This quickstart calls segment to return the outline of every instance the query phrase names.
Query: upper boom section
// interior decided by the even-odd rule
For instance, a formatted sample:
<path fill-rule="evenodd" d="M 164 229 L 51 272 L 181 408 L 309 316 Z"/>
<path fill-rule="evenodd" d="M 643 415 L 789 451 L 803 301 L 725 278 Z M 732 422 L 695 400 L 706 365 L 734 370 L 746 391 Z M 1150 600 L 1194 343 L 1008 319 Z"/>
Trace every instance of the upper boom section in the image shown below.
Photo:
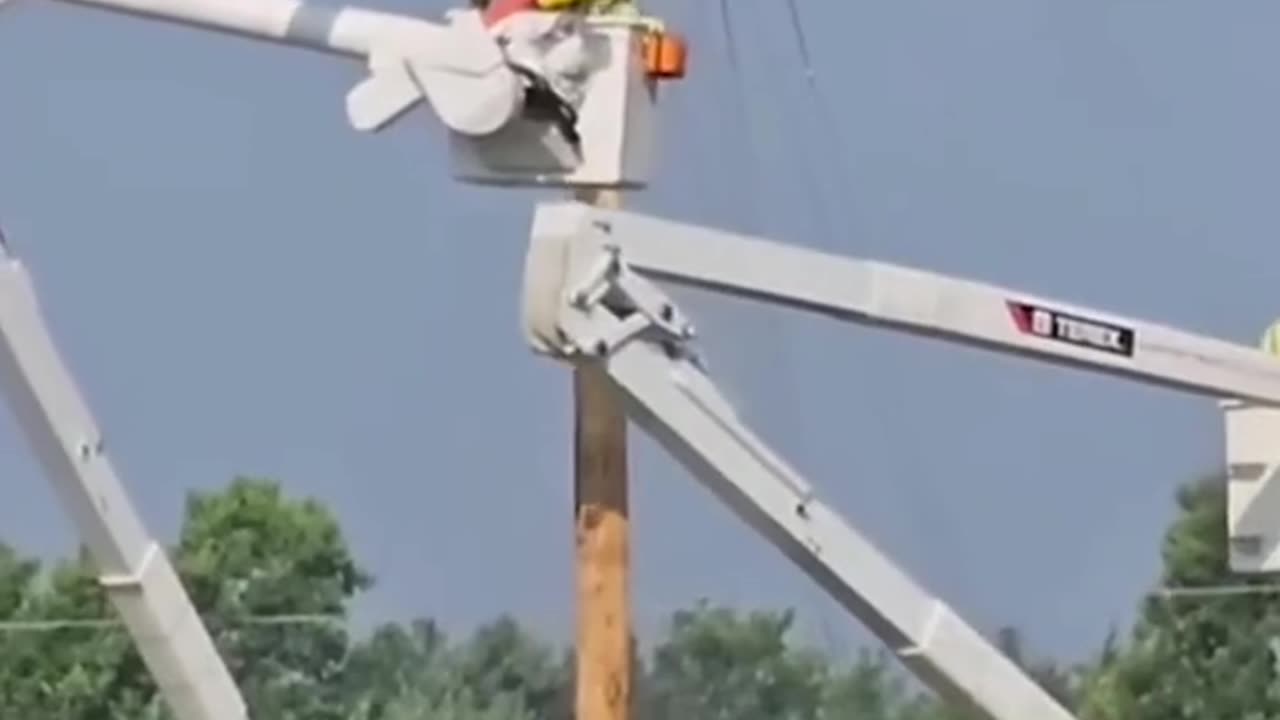
<path fill-rule="evenodd" d="M 301 46 L 363 59 L 371 74 L 346 96 L 347 119 L 359 131 L 376 131 L 393 122 L 425 99 L 449 131 L 454 176 L 465 182 L 506 185 L 640 187 L 647 183 L 652 153 L 657 78 L 671 77 L 653 63 L 651 50 L 662 36 L 657 23 L 645 18 L 588 17 L 576 12 L 522 11 L 488 22 L 476 8 L 450 10 L 442 22 L 352 7 L 326 7 L 293 0 L 61 0 L 66 2 L 293 46 Z"/>
<path fill-rule="evenodd" d="M 683 223 L 573 203 L 548 203 L 538 207 L 534 225 L 534 242 L 566 242 L 566 247 L 602 249 L 613 246 L 628 266 L 649 276 L 836 316 L 844 321 L 883 326 L 1059 364 L 1079 367 L 1218 398 L 1243 400 L 1280 407 L 1280 358 L 1255 349 L 1157 324 L 1043 298 L 1019 291 L 883 263 L 833 255 Z"/>
<path fill-rule="evenodd" d="M 374 37 L 393 34 L 427 41 L 428 46 L 442 42 L 442 27 L 428 22 L 359 8 L 312 5 L 293 0 L 60 0 L 67 3 L 93 7 L 231 33 L 251 38 L 299 45 L 321 50 L 366 57 L 372 52 Z"/>
<path fill-rule="evenodd" d="M 366 59 L 372 75 L 348 96 L 347 107 L 350 122 L 359 130 L 376 130 L 390 122 L 425 97 L 448 128 L 467 135 L 486 135 L 511 121 L 520 108 L 523 88 L 520 79 L 509 67 L 495 36 L 486 29 L 478 11 L 454 11 L 442 25 L 411 17 L 351 7 L 328 7 L 291 0 L 62 0 L 67 2 L 289 45 L 302 46 Z"/>

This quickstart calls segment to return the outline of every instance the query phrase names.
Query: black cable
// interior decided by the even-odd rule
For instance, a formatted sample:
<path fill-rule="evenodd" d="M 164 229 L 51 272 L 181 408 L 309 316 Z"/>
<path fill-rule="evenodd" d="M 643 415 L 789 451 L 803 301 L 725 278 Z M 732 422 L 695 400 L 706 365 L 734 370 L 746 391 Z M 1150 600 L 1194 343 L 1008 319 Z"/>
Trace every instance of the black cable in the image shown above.
<path fill-rule="evenodd" d="M 801 16 L 796 0 L 788 0 L 787 6 L 794 34 L 797 42 L 797 46 L 805 72 L 807 82 L 816 89 L 815 82 L 815 75 L 806 34 L 804 30 Z"/>

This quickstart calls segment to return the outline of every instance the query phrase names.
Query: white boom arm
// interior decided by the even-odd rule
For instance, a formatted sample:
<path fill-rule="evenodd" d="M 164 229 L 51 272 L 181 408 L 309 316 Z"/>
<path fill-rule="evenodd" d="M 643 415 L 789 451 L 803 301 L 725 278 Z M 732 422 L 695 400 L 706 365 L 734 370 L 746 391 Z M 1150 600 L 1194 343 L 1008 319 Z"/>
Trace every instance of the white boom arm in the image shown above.
<path fill-rule="evenodd" d="M 545 204 L 539 208 L 539 220 L 554 221 L 598 244 L 616 246 L 629 267 L 651 277 L 825 314 L 850 322 L 879 326 L 1073 367 L 1107 373 L 1216 398 L 1240 399 L 1280 407 L 1280 360 L 1260 350 L 1151 323 L 1043 298 L 1013 290 L 888 264 L 811 251 L 776 242 L 630 213 L 569 204 Z"/>
<path fill-rule="evenodd" d="M 424 99 L 448 130 L 449 155 L 455 179 L 474 184 L 547 187 L 643 187 L 649 176 L 657 94 L 644 49 L 655 25 L 647 18 L 591 17 L 576 11 L 519 11 L 488 23 L 475 8 L 448 10 L 444 23 L 354 7 L 327 7 L 298 0 L 59 0 L 63 2 L 364 59 L 370 75 L 347 94 L 346 107 L 349 123 L 360 131 L 376 131 L 395 121 Z"/>
<path fill-rule="evenodd" d="M 1269 406 L 1280 405 L 1280 361 L 1259 351 L 1149 323 L 1122 318 L 995 287 L 877 263 L 832 256 L 703 228 L 571 203 L 551 203 L 538 206 L 526 268 L 524 306 L 526 332 L 535 351 L 576 362 L 600 362 L 626 400 L 630 417 L 662 443 L 690 472 L 876 633 L 920 678 L 944 696 L 962 699 L 996 720 L 1068 720 L 1073 716 L 947 606 L 924 590 L 814 495 L 812 487 L 745 427 L 702 370 L 689 345 L 694 330 L 676 306 L 647 276 L 825 313 L 849 321 L 879 325 L 1218 397 L 1243 399 Z"/>
<path fill-rule="evenodd" d="M 328 7 L 291 0 L 61 0 L 70 3 L 173 22 L 283 44 L 303 46 L 365 59 L 372 74 L 346 97 L 349 122 L 359 130 L 377 130 L 393 120 L 425 98 L 447 127 L 464 135 L 483 136 L 497 131 L 517 116 L 524 99 L 524 83 L 508 64 L 503 50 L 476 10 L 453 10 L 443 25 L 412 17 L 351 7 Z"/>
<path fill-rule="evenodd" d="M 40 462 L 77 527 L 100 572 L 100 583 L 121 615 L 163 697 L 180 720 L 242 720 L 247 717 L 245 703 L 167 557 L 165 550 L 146 532 L 106 454 L 103 437 L 47 331 L 30 279 L 21 263 L 8 252 L 0 238 L 0 388 Z"/>

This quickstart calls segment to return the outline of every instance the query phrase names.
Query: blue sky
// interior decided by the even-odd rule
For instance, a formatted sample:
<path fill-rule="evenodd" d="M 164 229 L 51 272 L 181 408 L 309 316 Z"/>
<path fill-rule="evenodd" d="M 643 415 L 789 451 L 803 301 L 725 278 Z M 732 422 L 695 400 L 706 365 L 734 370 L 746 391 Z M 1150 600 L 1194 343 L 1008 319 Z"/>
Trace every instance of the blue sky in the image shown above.
<path fill-rule="evenodd" d="M 235 473 L 271 476 L 330 503 L 380 584 L 359 606 L 362 620 L 430 615 L 463 629 L 508 609 L 559 638 L 572 626 L 569 375 L 524 349 L 518 327 L 519 275 L 532 202 L 555 194 L 483 190 L 450 181 L 438 125 L 419 113 L 382 135 L 362 136 L 346 127 L 341 98 L 361 74 L 354 62 L 54 4 L 17 0 L 0 18 L 0 219 L 35 275 L 53 329 L 101 420 L 118 467 L 153 531 L 172 539 L 189 489 L 221 487 Z M 1280 310 L 1276 289 L 1280 104 L 1274 3 L 990 1 L 800 2 L 822 95 L 809 93 L 783 2 L 731 0 L 742 73 L 731 72 L 717 2 L 653 0 L 647 6 L 685 30 L 693 42 L 692 77 L 667 94 L 660 178 L 631 205 L 671 217 L 977 278 L 1251 343 Z M 984 629 L 1018 623 L 1038 647 L 1071 658 L 1092 652 L 1112 623 L 1126 623 L 1154 576 L 1175 485 L 1221 463 L 1222 428 L 1209 400 L 686 292 L 725 390 L 765 435 L 883 547 Z M 670 611 L 702 596 L 743 606 L 798 606 L 813 636 L 841 644 L 865 637 L 763 541 L 753 536 L 642 437 L 635 438 L 636 620 L 649 631 Z M 72 548 L 75 535 L 7 417 L 0 416 L 0 535 L 30 552 L 53 557 Z M 441 1 L 382 5 L 435 16 Z"/>

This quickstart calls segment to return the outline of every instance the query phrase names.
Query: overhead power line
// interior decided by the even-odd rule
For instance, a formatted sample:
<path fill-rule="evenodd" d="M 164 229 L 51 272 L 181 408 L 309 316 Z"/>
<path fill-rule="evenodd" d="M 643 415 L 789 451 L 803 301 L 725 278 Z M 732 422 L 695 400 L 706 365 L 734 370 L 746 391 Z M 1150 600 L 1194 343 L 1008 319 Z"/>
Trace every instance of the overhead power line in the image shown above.
<path fill-rule="evenodd" d="M 1270 585 L 1233 585 L 1194 587 L 1166 587 L 1156 590 L 1152 594 L 1159 597 L 1170 598 L 1192 598 L 1240 596 L 1247 595 L 1280 595 L 1280 584 L 1272 584 Z"/>
<path fill-rule="evenodd" d="M 0 621 L 0 633 L 47 632 L 70 629 L 109 629 L 124 628 L 123 621 L 113 618 L 83 618 L 79 619 L 37 619 Z M 339 615 L 309 614 L 283 614 L 275 615 L 242 616 L 230 619 L 218 618 L 218 624 L 234 626 L 241 625 L 320 625 L 343 624 L 347 619 Z"/>

